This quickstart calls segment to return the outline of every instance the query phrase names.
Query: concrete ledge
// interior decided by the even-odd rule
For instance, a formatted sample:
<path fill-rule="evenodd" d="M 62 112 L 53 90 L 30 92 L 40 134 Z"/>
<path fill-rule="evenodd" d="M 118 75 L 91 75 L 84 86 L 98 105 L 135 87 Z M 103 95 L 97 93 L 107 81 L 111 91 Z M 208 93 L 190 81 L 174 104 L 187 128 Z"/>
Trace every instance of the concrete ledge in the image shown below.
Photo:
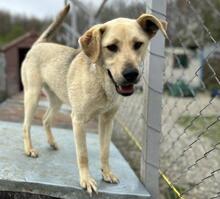
<path fill-rule="evenodd" d="M 42 127 L 36 126 L 32 126 L 32 139 L 34 147 L 39 151 L 39 158 L 35 159 L 29 158 L 24 155 L 23 149 L 22 128 L 21 124 L 5 122 L 0 122 L 0 191 L 4 191 L 23 192 L 48 196 L 66 199 L 76 199 L 80 198 L 85 199 L 90 198 L 88 194 L 80 188 L 75 153 L 73 134 L 72 131 L 64 129 L 54 129 L 54 135 L 58 144 L 60 149 L 57 152 L 50 149 L 47 143 L 45 133 Z M 113 198 L 122 199 L 124 198 L 129 199 L 150 198 L 149 194 L 131 169 L 126 161 L 112 143 L 111 146 L 111 154 L 110 161 L 113 171 L 120 177 L 120 183 L 116 185 L 109 184 L 102 181 L 101 178 L 99 155 L 99 145 L 97 135 L 88 133 L 87 138 L 88 152 L 89 150 L 90 169 L 91 173 L 98 183 L 99 194 L 93 196 L 93 198 L 102 199 L 108 199 Z"/>

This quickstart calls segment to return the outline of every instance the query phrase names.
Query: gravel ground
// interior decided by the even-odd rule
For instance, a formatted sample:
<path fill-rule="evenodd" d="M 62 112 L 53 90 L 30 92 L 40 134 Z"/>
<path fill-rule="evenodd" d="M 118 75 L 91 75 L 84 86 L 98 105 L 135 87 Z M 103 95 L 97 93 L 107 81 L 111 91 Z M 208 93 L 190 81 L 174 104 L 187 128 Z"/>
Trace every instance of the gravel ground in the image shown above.
<path fill-rule="evenodd" d="M 11 192 L 0 192 L 0 198 L 3 199 L 60 199 L 58 198 L 45 196 L 43 195 L 39 195 L 27 193 L 23 193 Z"/>

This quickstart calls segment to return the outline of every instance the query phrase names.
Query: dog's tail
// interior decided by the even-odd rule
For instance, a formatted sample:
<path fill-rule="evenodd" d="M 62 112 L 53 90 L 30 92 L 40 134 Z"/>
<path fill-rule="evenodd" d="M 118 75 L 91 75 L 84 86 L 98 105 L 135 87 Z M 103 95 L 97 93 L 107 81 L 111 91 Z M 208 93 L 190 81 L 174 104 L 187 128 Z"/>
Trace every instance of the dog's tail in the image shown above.
<path fill-rule="evenodd" d="M 56 18 L 52 23 L 41 35 L 34 44 L 40 43 L 42 42 L 46 42 L 50 40 L 56 31 L 59 27 L 60 25 L 64 20 L 69 11 L 70 7 L 70 4 L 69 4 L 67 5 L 66 5 L 64 9 L 60 12 Z"/>

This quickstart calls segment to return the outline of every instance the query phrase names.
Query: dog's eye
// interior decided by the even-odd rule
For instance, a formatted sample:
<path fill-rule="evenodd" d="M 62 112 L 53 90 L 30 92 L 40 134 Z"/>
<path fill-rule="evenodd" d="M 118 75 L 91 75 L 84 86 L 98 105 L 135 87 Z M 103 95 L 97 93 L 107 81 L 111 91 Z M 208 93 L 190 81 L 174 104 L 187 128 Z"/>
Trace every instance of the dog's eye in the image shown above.
<path fill-rule="evenodd" d="M 108 45 L 107 48 L 109 51 L 113 52 L 117 52 L 118 50 L 118 49 L 117 45 L 113 44 L 112 45 Z"/>
<path fill-rule="evenodd" d="M 138 50 L 143 44 L 143 42 L 135 42 L 133 48 L 135 49 L 133 50 Z"/>

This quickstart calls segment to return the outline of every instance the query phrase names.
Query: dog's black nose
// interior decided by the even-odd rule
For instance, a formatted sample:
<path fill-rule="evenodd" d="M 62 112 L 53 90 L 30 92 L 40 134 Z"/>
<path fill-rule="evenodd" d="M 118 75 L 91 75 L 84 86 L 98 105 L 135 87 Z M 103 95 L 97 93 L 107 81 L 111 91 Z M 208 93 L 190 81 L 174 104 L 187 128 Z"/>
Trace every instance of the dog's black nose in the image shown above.
<path fill-rule="evenodd" d="M 131 83 L 135 82 L 139 74 L 138 70 L 134 68 L 129 67 L 125 69 L 122 73 L 122 74 L 127 81 Z"/>

